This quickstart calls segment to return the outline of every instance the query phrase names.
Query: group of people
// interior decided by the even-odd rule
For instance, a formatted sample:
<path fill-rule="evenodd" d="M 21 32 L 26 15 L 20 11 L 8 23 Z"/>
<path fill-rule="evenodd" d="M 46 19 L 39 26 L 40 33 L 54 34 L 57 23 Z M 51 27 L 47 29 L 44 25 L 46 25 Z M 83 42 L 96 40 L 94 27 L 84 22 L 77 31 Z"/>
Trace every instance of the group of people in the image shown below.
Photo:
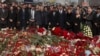
<path fill-rule="evenodd" d="M 5 3 L 0 3 L 0 28 L 5 28 L 7 27 L 11 29 L 16 29 L 20 30 L 24 29 L 24 30 L 28 27 L 45 27 L 46 29 L 50 28 L 51 29 L 54 27 L 58 26 L 69 31 L 73 31 L 73 32 L 77 33 L 81 31 L 81 25 L 88 25 L 92 31 L 93 33 L 93 35 L 99 35 L 100 33 L 100 7 L 94 8 L 93 6 L 93 8 L 89 6 L 83 6 L 85 7 L 81 6 L 73 7 L 72 5 L 66 6 L 59 5 L 55 6 L 56 5 L 45 6 L 41 4 L 34 5 L 30 4 L 24 4 L 24 3 L 19 5 L 16 3 L 9 4 Z"/>

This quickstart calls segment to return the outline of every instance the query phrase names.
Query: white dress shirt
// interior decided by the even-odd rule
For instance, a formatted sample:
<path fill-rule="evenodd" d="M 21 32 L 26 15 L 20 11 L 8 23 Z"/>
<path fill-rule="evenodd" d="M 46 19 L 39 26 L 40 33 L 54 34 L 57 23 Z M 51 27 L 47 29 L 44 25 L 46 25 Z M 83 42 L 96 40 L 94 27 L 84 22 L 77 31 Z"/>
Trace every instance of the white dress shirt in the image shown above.
<path fill-rule="evenodd" d="M 34 19 L 35 14 L 35 10 L 31 10 L 31 19 Z"/>

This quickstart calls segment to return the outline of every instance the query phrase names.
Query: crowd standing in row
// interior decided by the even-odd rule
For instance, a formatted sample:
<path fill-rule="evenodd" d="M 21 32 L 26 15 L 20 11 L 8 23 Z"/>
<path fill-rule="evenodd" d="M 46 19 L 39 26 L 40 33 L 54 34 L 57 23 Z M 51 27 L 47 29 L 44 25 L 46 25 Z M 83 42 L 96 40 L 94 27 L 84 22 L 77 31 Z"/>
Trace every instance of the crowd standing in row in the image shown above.
<path fill-rule="evenodd" d="M 73 32 L 77 33 L 81 31 L 81 27 L 82 23 L 84 26 L 84 24 L 89 26 L 91 29 L 93 33 L 93 35 L 99 35 L 100 33 L 100 9 L 99 7 L 95 8 L 91 8 L 90 6 L 85 7 L 79 6 L 75 7 L 71 6 L 64 6 L 60 5 L 56 6 L 55 5 L 45 6 L 41 5 L 37 4 L 39 5 L 25 4 L 21 4 L 19 5 L 15 3 L 9 4 L 4 3 L 0 3 L 0 28 L 4 28 L 9 27 L 11 29 L 16 29 L 20 30 L 24 29 L 24 30 L 28 27 L 32 26 L 35 27 L 35 26 L 38 27 L 45 27 L 46 29 L 50 28 L 51 29 L 54 27 L 59 26 L 63 29 L 65 29 L 69 31 L 73 31 Z"/>

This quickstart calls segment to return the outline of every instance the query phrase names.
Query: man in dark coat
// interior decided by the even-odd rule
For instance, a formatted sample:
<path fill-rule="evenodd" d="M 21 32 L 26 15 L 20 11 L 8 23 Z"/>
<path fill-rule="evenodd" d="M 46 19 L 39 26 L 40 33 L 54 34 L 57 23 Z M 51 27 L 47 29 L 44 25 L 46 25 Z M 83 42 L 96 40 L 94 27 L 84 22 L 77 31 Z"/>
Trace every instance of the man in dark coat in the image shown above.
<path fill-rule="evenodd" d="M 81 31 L 80 28 L 81 30 L 80 25 L 81 21 L 81 17 L 80 10 L 76 10 L 75 13 L 74 17 L 73 18 L 73 32 L 77 34 L 78 33 Z"/>
<path fill-rule="evenodd" d="M 58 9 L 59 7 L 58 12 L 58 22 L 60 27 L 64 29 L 65 23 L 64 25 L 65 19 L 65 12 L 63 8 L 63 6 L 59 6 Z"/>
<path fill-rule="evenodd" d="M 43 23 L 43 27 L 46 27 L 44 28 L 48 29 L 48 22 L 49 18 L 48 17 L 49 12 L 48 11 L 48 7 L 44 7 L 43 16 L 44 14 L 43 18 L 43 22 L 41 23 Z"/>
<path fill-rule="evenodd" d="M 2 7 L 0 11 L 0 28 L 6 28 L 7 24 L 6 26 L 7 21 L 6 23 L 8 15 L 8 10 L 6 9 L 4 4 L 2 4 Z"/>
<path fill-rule="evenodd" d="M 48 17 L 49 19 L 49 27 L 52 28 L 56 26 L 57 26 L 58 20 L 58 12 L 56 11 L 56 7 L 52 7 L 51 5 Z"/>
<path fill-rule="evenodd" d="M 14 29 L 16 26 L 16 14 L 17 16 L 16 12 L 12 6 L 11 5 L 8 15 L 8 26 L 10 29 Z"/>
<path fill-rule="evenodd" d="M 22 29 L 26 29 L 28 21 L 29 21 L 30 16 L 30 12 L 26 9 L 26 5 L 24 4 L 23 3 L 22 8 L 19 13 L 19 17 L 21 28 Z"/>
<path fill-rule="evenodd" d="M 40 27 L 46 27 L 47 28 L 46 24 L 47 26 L 47 16 L 48 12 L 46 11 L 44 11 L 44 7 L 43 6 L 39 6 L 40 7 L 36 10 L 35 14 L 35 17 L 36 25 Z"/>
<path fill-rule="evenodd" d="M 36 8 L 35 17 L 34 15 L 36 24 L 37 27 L 42 27 L 42 18 L 41 20 L 42 16 L 42 13 L 40 9 L 40 5 L 39 8 Z"/>
<path fill-rule="evenodd" d="M 93 19 L 93 31 L 94 35 L 100 35 L 100 8 L 97 8 L 97 11 Z"/>

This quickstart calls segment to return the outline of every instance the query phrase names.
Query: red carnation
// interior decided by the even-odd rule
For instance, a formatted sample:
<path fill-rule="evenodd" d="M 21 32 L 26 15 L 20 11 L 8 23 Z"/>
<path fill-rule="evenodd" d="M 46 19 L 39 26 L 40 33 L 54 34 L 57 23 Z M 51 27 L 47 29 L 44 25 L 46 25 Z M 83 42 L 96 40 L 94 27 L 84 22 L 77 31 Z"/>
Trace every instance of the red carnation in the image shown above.
<path fill-rule="evenodd" d="M 28 51 L 27 56 L 32 56 L 32 54 L 33 53 L 29 52 Z"/>
<path fill-rule="evenodd" d="M 65 30 L 63 30 L 62 37 L 63 35 L 65 39 L 66 37 L 67 39 L 68 35 L 69 32 Z"/>

